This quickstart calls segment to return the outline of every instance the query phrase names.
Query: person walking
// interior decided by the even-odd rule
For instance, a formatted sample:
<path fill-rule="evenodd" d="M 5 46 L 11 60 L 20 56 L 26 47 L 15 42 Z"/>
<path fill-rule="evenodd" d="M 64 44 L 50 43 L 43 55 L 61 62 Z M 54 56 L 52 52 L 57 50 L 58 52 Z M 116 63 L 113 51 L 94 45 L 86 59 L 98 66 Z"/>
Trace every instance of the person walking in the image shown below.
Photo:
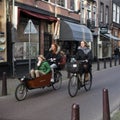
<path fill-rule="evenodd" d="M 114 55 L 115 61 L 116 63 L 119 57 L 119 50 L 117 46 L 114 50 Z"/>

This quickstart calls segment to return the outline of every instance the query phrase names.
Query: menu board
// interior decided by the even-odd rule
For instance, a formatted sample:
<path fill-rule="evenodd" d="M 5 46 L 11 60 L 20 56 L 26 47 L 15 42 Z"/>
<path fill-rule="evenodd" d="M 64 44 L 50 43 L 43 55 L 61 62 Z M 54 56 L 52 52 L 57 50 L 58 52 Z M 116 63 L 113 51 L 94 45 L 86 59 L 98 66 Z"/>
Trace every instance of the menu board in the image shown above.
<path fill-rule="evenodd" d="M 6 62 L 6 40 L 4 36 L 4 33 L 0 32 L 0 62 Z"/>

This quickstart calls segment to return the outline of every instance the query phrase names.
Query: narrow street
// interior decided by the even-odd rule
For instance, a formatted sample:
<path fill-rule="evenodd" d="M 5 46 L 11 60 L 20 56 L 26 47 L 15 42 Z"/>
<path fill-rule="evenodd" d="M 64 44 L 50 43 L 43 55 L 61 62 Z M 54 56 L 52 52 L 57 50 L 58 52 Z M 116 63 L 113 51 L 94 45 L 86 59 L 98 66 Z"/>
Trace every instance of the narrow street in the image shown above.
<path fill-rule="evenodd" d="M 72 98 L 68 95 L 67 87 L 68 81 L 64 79 L 62 87 L 60 90 L 55 91 L 51 88 L 40 89 L 33 90 L 28 92 L 28 96 L 25 100 L 20 102 L 16 101 L 15 97 L 13 96 L 1 97 L 0 100 L 0 119 L 3 120 L 54 120 L 70 120 L 71 118 L 71 112 L 72 104 L 75 103 L 79 104 L 80 108 L 80 120 L 101 120 L 102 118 L 102 93 L 103 88 L 104 88 L 108 89 L 109 95 L 109 100 L 111 113 L 120 103 L 120 95 L 119 97 L 120 90 L 120 86 L 119 88 L 120 82 L 119 77 L 120 67 L 118 66 L 119 67 L 114 67 L 98 71 L 93 72 L 93 82 L 92 89 L 88 92 L 87 92 L 82 88 L 78 93 L 76 97 Z"/>

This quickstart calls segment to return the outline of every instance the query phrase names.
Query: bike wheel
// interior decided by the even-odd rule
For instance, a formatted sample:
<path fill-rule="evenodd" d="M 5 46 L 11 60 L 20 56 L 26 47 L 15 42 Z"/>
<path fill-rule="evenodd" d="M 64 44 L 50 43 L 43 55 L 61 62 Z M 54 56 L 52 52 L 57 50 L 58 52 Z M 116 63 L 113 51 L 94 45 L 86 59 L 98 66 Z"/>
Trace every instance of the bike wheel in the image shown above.
<path fill-rule="evenodd" d="M 16 87 L 15 94 L 15 98 L 19 101 L 21 101 L 25 99 L 27 95 L 27 89 L 25 85 L 26 84 L 21 83 Z"/>
<path fill-rule="evenodd" d="M 62 75 L 58 70 L 56 73 L 55 71 L 54 79 L 55 77 L 55 81 L 52 86 L 54 87 L 52 88 L 56 90 L 61 88 L 62 82 Z"/>
<path fill-rule="evenodd" d="M 91 89 L 92 83 L 92 73 L 90 72 L 88 72 L 88 78 L 89 79 L 85 80 L 85 74 L 84 77 L 84 87 L 86 91 L 89 91 Z"/>
<path fill-rule="evenodd" d="M 72 75 L 69 80 L 68 85 L 68 92 L 71 97 L 77 96 L 76 95 L 78 91 L 78 83 L 79 85 L 78 81 L 78 79 L 79 81 L 78 76 L 74 75 Z"/>

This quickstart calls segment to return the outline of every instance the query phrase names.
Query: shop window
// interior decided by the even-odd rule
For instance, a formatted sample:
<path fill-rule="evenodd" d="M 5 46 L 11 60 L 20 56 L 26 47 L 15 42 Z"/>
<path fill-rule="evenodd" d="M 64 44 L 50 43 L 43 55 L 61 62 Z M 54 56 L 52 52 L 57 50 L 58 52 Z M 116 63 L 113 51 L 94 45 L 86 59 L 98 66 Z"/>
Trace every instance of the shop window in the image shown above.
<path fill-rule="evenodd" d="M 31 59 L 35 59 L 39 54 L 39 43 L 35 43 L 31 42 L 30 47 L 29 49 L 29 43 L 27 42 L 17 42 L 16 44 L 15 42 L 15 46 L 14 50 L 15 48 L 14 52 L 15 50 L 14 56 L 15 60 L 20 60 L 29 59 L 29 55 Z M 30 52 L 29 54 L 29 50 L 30 48 Z"/>
<path fill-rule="evenodd" d="M 4 8 L 3 1 L 0 1 L 0 63 L 3 62 L 7 62 L 7 48 L 6 35 L 6 18 Z"/>
<path fill-rule="evenodd" d="M 6 40 L 3 32 L 0 32 L 0 62 L 6 62 L 6 50 L 7 52 L 6 44 Z"/>
<path fill-rule="evenodd" d="M 18 38 L 15 42 L 15 46 L 14 50 L 15 48 L 14 58 L 17 60 L 22 60 L 27 59 L 29 58 L 29 54 L 31 59 L 35 59 L 39 54 L 39 43 L 40 45 L 39 40 L 39 25 L 34 24 L 36 29 L 37 29 L 38 33 L 36 34 L 30 34 L 30 38 L 29 40 L 29 36 L 28 34 L 24 34 L 24 31 L 27 24 L 27 22 L 21 22 L 18 27 L 17 32 L 17 38 Z M 29 46 L 29 42 L 30 40 L 30 44 Z"/>

